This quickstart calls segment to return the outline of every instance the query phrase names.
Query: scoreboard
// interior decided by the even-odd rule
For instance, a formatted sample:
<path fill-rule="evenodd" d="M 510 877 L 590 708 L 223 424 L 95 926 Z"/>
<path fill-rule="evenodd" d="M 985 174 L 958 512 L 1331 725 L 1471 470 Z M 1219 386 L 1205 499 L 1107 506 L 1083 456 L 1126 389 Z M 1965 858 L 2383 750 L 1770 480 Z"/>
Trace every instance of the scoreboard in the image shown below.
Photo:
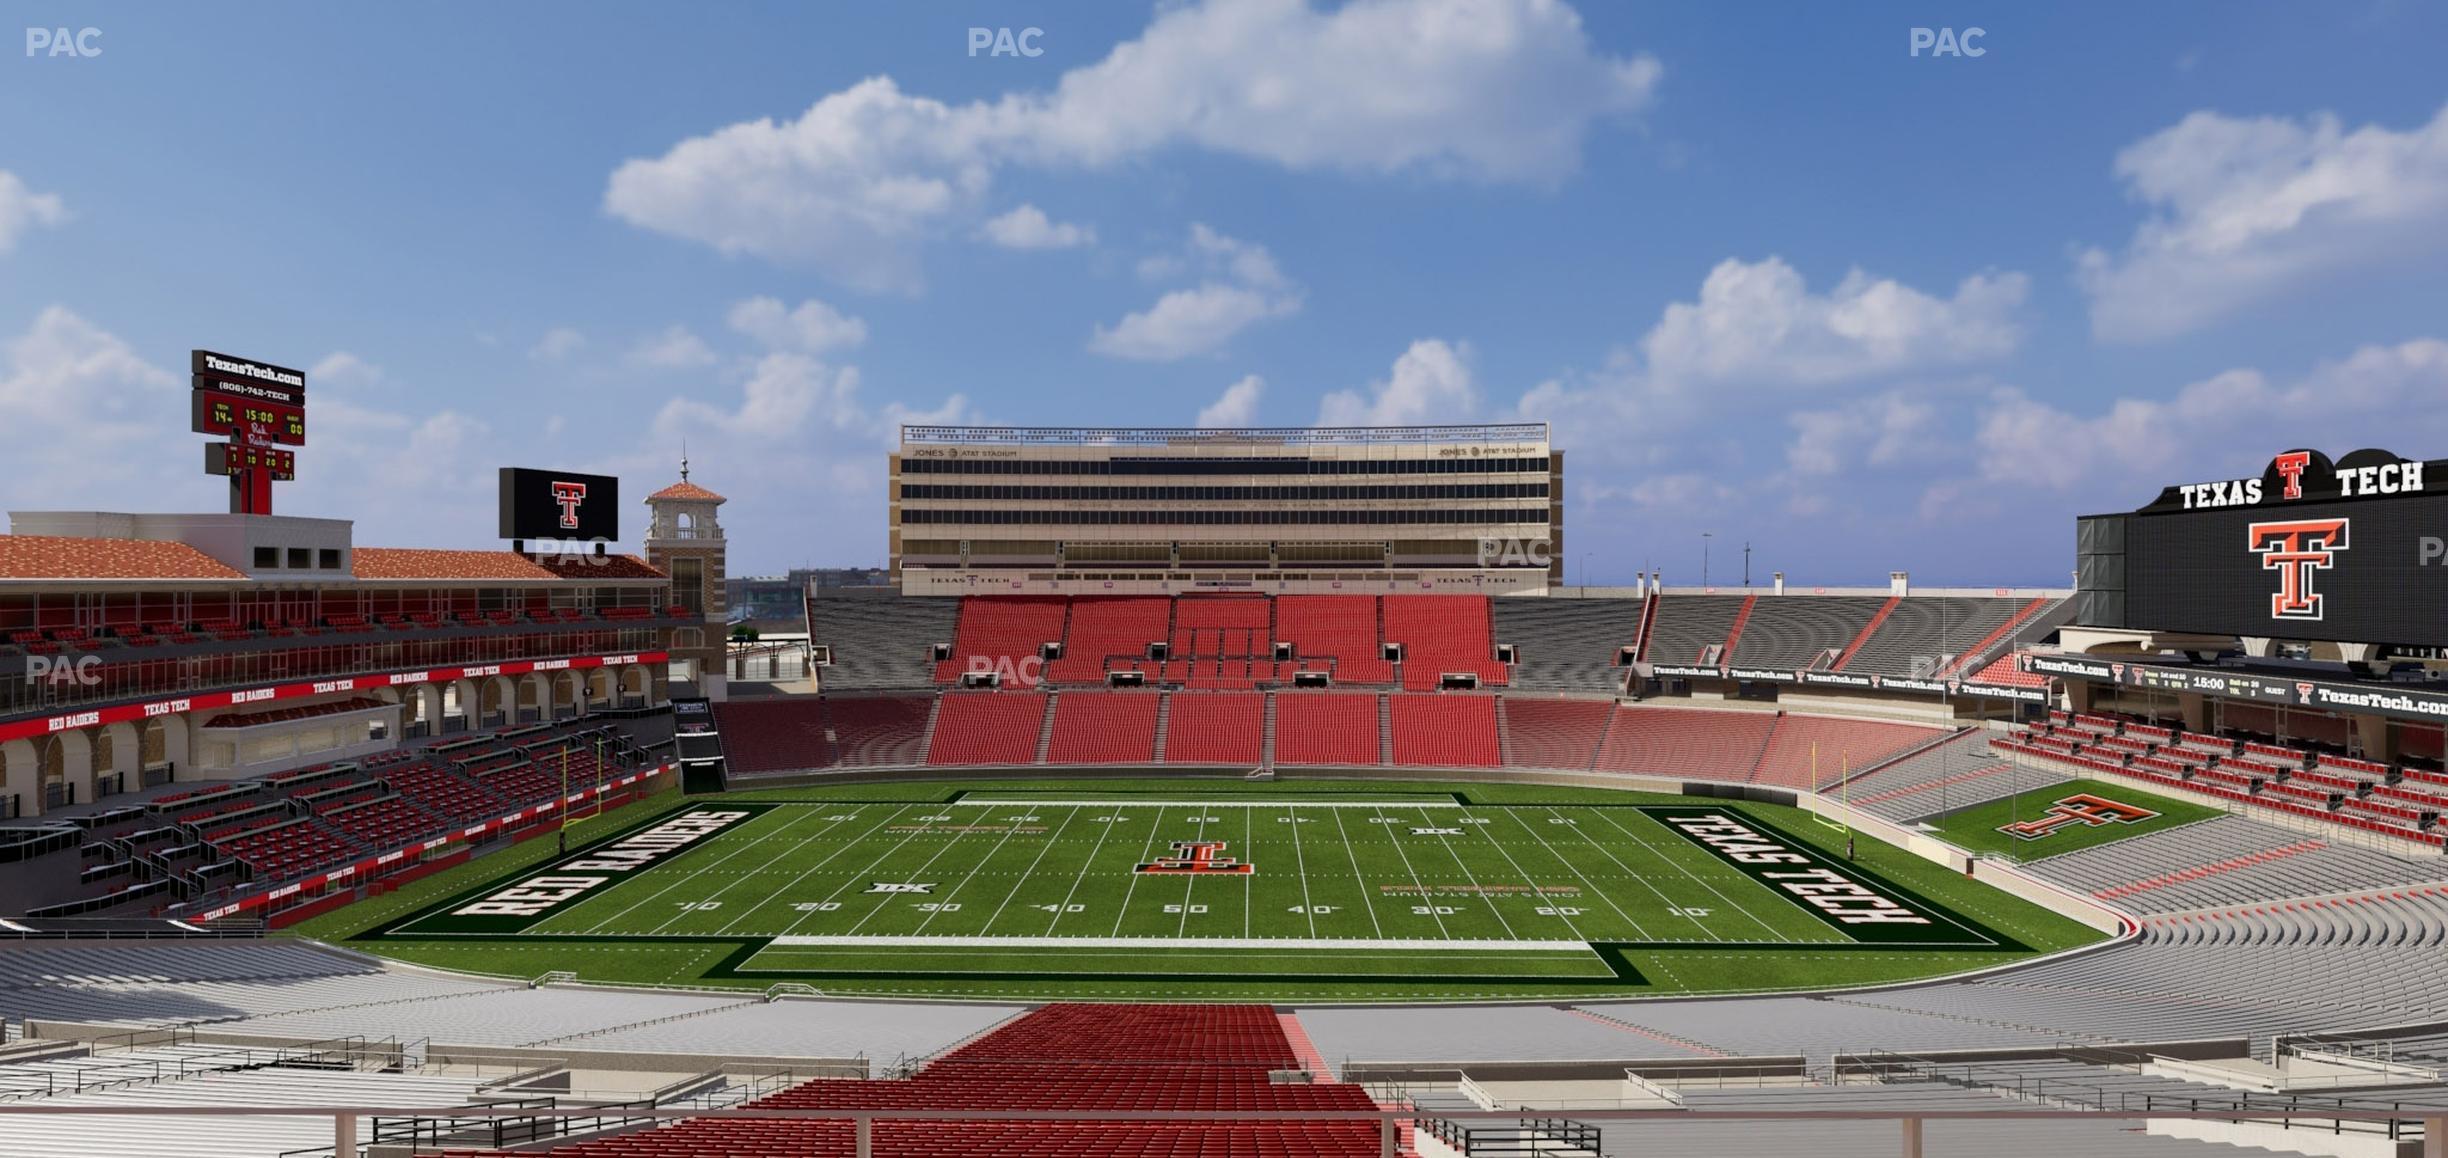
<path fill-rule="evenodd" d="M 2378 450 L 2358 450 L 2334 461 L 2317 451 L 2295 450 L 2277 454 L 2259 477 L 2170 486 L 2154 502 L 2132 513 L 2088 517 L 2077 521 L 2077 623 L 2086 626 L 2297 640 L 2380 644 L 2399 649 L 2448 645 L 2448 460 L 2416 461 Z"/>
<path fill-rule="evenodd" d="M 194 409 L 193 432 L 227 438 L 256 447 L 272 445 L 299 446 L 305 443 L 304 406 L 255 399 L 208 388 L 193 390 Z"/>
<path fill-rule="evenodd" d="M 294 453 L 283 448 L 305 444 L 305 373 L 277 365 L 198 349 L 191 352 L 192 431 L 222 440 L 206 445 L 205 472 L 230 478 L 230 511 L 239 514 L 272 514 L 271 482 L 295 479 Z"/>

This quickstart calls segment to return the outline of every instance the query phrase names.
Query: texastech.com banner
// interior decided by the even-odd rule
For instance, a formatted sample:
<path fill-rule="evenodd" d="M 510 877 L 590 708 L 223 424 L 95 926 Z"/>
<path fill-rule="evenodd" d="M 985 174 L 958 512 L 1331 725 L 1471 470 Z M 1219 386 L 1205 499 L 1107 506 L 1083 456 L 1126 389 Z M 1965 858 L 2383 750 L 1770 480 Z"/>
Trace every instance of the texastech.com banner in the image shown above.
<path fill-rule="evenodd" d="M 1636 806 L 1643 813 L 1859 943 L 1947 945 L 1992 945 L 1996 942 L 1848 864 L 1839 863 L 1742 814 L 1722 809 L 1688 806 Z"/>
<path fill-rule="evenodd" d="M 765 804 L 700 805 L 656 819 L 636 829 L 609 837 L 521 876 L 454 899 L 385 931 L 386 935 L 512 934 L 522 932 L 548 917 L 675 858 L 773 807 Z"/>

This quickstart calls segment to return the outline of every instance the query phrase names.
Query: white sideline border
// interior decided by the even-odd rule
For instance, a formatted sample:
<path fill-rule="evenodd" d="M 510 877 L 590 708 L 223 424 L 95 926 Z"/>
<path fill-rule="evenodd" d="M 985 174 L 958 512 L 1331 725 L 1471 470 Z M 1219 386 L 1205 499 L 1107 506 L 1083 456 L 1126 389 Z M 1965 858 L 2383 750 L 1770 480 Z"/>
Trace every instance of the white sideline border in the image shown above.
<path fill-rule="evenodd" d="M 1379 810 L 1426 808 L 1463 809 L 1473 806 L 1451 800 L 1397 801 L 1288 800 L 1280 801 L 1244 801 L 1230 802 L 1160 799 L 1128 800 L 1102 799 L 1030 799 L 1016 800 L 964 798 L 938 807 L 984 806 L 989 807 L 1095 807 L 1114 808 L 1137 807 L 1238 809 L 1265 808 L 1283 809 L 1296 808 L 1370 809 Z"/>
<path fill-rule="evenodd" d="M 1271 949 L 1316 950 L 1334 949 L 1436 951 L 1503 951 L 1595 953 L 1592 944 L 1582 940 L 1418 939 L 1108 937 L 1100 938 L 1025 936 L 881 935 L 786 935 L 770 938 L 765 948 L 872 947 L 881 948 L 910 947 L 1095 949 L 1106 948 L 1185 949 Z"/>

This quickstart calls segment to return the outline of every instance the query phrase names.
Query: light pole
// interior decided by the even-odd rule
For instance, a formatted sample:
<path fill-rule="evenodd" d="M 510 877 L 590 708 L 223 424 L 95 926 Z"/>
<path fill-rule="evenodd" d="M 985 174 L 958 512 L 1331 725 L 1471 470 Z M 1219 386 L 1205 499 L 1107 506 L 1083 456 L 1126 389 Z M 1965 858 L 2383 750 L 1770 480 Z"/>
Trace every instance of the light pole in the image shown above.
<path fill-rule="evenodd" d="M 1750 571 L 1750 563 L 1752 551 L 1751 545 L 1746 541 L 1743 550 L 1744 559 L 1743 582 L 1744 587 L 1748 588 L 1751 584 Z"/>
<path fill-rule="evenodd" d="M 1713 537 L 1713 531 L 1704 531 L 1701 535 L 1703 542 L 1703 590 L 1707 589 L 1709 585 L 1709 559 L 1710 541 Z"/>
<path fill-rule="evenodd" d="M 1580 571 L 1581 583 L 1585 593 L 1588 586 L 1587 559 L 1590 552 L 1584 551 L 1580 558 L 1581 572 Z"/>

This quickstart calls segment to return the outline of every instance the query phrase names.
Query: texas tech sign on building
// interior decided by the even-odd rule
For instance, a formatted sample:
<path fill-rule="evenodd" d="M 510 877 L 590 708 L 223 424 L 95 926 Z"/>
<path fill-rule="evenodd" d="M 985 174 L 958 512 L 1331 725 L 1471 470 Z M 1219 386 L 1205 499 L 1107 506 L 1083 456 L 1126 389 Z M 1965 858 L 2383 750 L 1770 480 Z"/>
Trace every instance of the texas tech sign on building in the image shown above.
<path fill-rule="evenodd" d="M 2415 460 L 2377 449 L 2357 450 L 2334 460 L 2318 450 L 2293 449 L 2272 456 L 2258 475 L 2171 485 L 2149 504 L 2131 513 L 2090 516 L 2077 521 L 2077 625 L 2091 627 L 2418 647 L 2448 646 L 2448 460 Z"/>

